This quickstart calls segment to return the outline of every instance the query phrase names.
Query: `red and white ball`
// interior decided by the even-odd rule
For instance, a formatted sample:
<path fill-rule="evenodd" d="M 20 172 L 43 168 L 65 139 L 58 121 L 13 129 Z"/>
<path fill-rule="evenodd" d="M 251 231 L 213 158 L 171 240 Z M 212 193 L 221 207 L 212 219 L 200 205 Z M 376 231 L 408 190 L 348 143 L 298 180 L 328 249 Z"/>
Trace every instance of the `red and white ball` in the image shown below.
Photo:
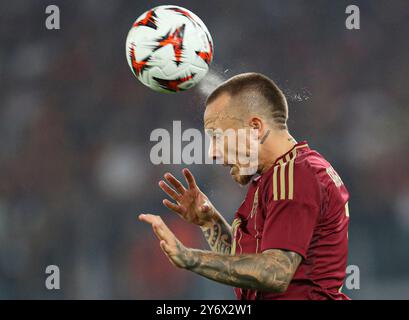
<path fill-rule="evenodd" d="M 163 92 L 176 92 L 186 90 L 196 85 L 207 73 L 213 58 L 213 43 L 212 38 L 207 28 L 200 18 L 190 11 L 181 7 L 170 5 L 156 7 L 142 14 L 134 23 L 128 34 L 126 41 L 126 57 L 132 72 L 143 84 L 156 91 Z"/>

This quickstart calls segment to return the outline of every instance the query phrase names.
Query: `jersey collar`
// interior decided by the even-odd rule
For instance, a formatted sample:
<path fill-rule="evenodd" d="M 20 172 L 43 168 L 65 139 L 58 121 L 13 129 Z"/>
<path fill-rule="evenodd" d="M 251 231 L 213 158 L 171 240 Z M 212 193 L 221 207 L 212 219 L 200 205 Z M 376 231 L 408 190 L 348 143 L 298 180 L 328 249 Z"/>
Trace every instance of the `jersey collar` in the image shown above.
<path fill-rule="evenodd" d="M 275 165 L 279 164 L 281 165 L 289 161 L 294 158 L 297 154 L 297 150 L 303 149 L 307 149 L 309 148 L 308 144 L 306 140 L 304 140 L 296 144 L 288 151 L 276 159 L 273 165 L 264 173 L 260 175 L 258 174 L 252 178 L 252 182 L 255 183 L 266 173 L 270 171 Z"/>
<path fill-rule="evenodd" d="M 288 151 L 284 154 L 277 158 L 274 163 L 273 166 L 277 164 L 283 164 L 289 161 L 295 157 L 297 153 L 297 150 L 308 148 L 309 148 L 308 144 L 306 140 L 304 140 L 296 144 Z"/>

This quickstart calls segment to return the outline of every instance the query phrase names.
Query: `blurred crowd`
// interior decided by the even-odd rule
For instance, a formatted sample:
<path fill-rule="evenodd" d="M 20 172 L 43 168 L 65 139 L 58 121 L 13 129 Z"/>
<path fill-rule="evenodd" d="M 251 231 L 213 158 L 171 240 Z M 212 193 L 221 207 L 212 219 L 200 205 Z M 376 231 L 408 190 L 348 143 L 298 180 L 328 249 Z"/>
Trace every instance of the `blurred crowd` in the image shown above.
<path fill-rule="evenodd" d="M 202 118 L 205 95 L 198 89 L 172 95 L 157 94 L 138 82 L 127 65 L 125 54 L 125 37 L 134 20 L 151 7 L 163 4 L 159 1 L 132 1 L 128 0 L 36 1 L 0 1 L 0 299 L 20 298 L 127 299 L 173 298 L 178 299 L 234 299 L 232 289 L 173 267 L 163 255 L 150 228 L 136 220 L 140 212 L 160 214 L 186 246 L 207 248 L 200 229 L 185 223 L 162 206 L 164 195 L 156 184 L 168 170 L 180 178 L 181 165 L 153 165 L 150 160 L 150 132 L 157 128 L 171 129 L 173 120 L 182 120 L 182 129 L 203 127 Z M 339 172 L 350 193 L 349 263 L 360 268 L 360 290 L 343 290 L 353 298 L 409 298 L 409 89 L 409 4 L 405 1 L 353 1 L 361 10 L 361 30 L 346 30 L 345 25 L 347 2 L 265 0 L 243 1 L 210 1 L 175 1 L 199 15 L 209 28 L 215 44 L 215 57 L 211 72 L 214 77 L 224 79 L 241 72 L 252 71 L 262 72 L 276 81 L 288 96 L 290 112 L 289 128 L 298 141 L 306 139 L 311 147 L 325 156 Z M 191 165 L 200 186 L 230 222 L 247 189 L 235 185 L 225 168 L 209 165 Z M 61 276 L 61 290 L 51 291 L 44 286 L 46 265 L 59 265 Z M 50 4 L 58 5 L 61 13 L 61 30 L 47 30 L 45 26 L 45 7 Z"/>

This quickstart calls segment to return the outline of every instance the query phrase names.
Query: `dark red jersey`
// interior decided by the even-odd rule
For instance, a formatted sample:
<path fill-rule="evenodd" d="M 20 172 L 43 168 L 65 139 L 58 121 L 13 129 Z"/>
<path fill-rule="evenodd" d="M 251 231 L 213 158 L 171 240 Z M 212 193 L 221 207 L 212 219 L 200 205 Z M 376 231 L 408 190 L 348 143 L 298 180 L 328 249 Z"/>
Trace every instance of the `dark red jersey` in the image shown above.
<path fill-rule="evenodd" d="M 340 292 L 345 278 L 348 248 L 348 228 L 349 216 L 348 205 L 349 193 L 339 176 L 330 164 L 317 152 L 310 149 L 305 141 L 295 145 L 290 151 L 278 158 L 269 170 L 252 180 L 245 199 L 236 214 L 232 226 L 234 239 L 232 254 L 260 253 L 269 249 L 282 249 L 299 253 L 303 258 L 287 290 L 282 294 L 235 288 L 238 299 L 350 299 Z"/>

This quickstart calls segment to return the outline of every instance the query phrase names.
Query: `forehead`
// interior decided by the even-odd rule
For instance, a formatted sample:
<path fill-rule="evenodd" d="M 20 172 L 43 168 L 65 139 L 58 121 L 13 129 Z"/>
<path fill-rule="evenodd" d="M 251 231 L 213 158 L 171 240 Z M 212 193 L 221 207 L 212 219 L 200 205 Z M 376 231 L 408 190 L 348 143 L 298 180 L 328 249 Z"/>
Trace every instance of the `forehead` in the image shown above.
<path fill-rule="evenodd" d="M 223 115 L 226 115 L 227 108 L 231 102 L 232 98 L 227 94 L 222 94 L 209 104 L 206 107 L 204 114 L 204 123 L 205 127 L 216 123 L 223 118 Z"/>

